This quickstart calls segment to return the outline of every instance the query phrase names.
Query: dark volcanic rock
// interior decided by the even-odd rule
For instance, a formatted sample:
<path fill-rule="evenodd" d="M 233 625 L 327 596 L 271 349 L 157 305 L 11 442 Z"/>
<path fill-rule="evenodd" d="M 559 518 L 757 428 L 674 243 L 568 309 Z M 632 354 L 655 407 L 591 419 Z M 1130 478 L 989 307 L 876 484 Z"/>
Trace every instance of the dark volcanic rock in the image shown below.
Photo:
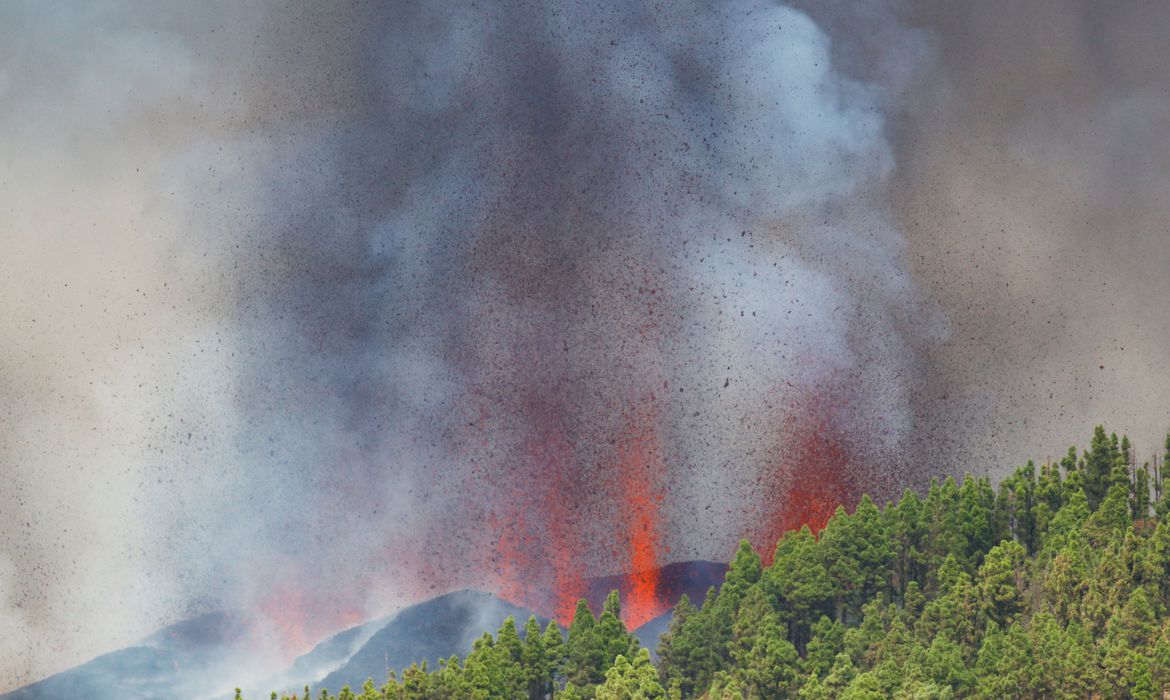
<path fill-rule="evenodd" d="M 336 692 L 345 684 L 358 688 L 369 677 L 382 684 L 389 670 L 399 671 L 418 661 L 434 667 L 438 660 L 456 654 L 464 657 L 476 639 L 486 632 L 495 633 L 508 615 L 515 617 L 518 628 L 534 613 L 484 592 L 467 590 L 450 593 L 405 608 L 396 614 L 347 629 L 326 639 L 279 674 L 253 684 L 236 677 L 247 670 L 249 648 L 265 637 L 244 614 L 224 612 L 207 614 L 165 628 L 133 646 L 98 657 L 92 661 L 2 696 L 0 700 L 58 700 L 69 697 L 90 700 L 198 700 L 211 697 L 230 698 L 233 685 L 249 686 L 246 697 L 267 697 L 270 691 L 298 691 L 306 684 Z M 672 606 L 685 593 L 699 606 L 709 586 L 719 586 L 727 567 L 723 564 L 698 561 L 668 565 L 661 570 L 660 592 Z M 595 613 L 600 611 L 605 596 L 614 589 L 627 593 L 627 576 L 619 575 L 588 579 L 585 595 Z M 642 643 L 653 651 L 670 621 L 669 611 L 634 630 Z M 543 628 L 548 619 L 537 615 Z"/>
<path fill-rule="evenodd" d="M 215 669 L 228 660 L 232 649 L 246 642 L 252 630 L 245 617 L 238 614 L 222 612 L 199 616 L 163 629 L 134 646 L 106 654 L 87 663 L 1 696 L 2 700 L 60 700 L 66 698 L 85 698 L 89 700 L 169 700 L 176 697 L 195 698 L 206 696 L 208 677 L 215 675 Z"/>
<path fill-rule="evenodd" d="M 693 604 L 700 606 L 709 588 L 714 587 L 718 589 L 728 568 L 727 564 L 703 561 L 688 561 L 667 565 L 661 569 L 659 591 L 672 608 L 685 593 Z M 617 590 L 622 594 L 623 600 L 628 592 L 628 579 L 624 574 L 586 579 L 586 598 L 595 614 L 600 611 L 605 598 L 611 590 Z"/>
<path fill-rule="evenodd" d="M 298 695 L 305 685 L 316 686 L 322 678 L 346 663 L 363 644 L 392 618 L 386 617 L 364 623 L 338 633 L 317 644 L 311 651 L 297 658 L 290 668 L 263 681 L 247 684 L 243 697 L 254 698 L 267 698 L 274 691 Z M 231 700 L 234 692 L 222 696 L 219 700 Z"/>
<path fill-rule="evenodd" d="M 373 678 L 379 685 L 385 681 L 388 670 L 400 671 L 413 663 L 426 661 L 433 669 L 439 659 L 456 654 L 463 656 L 471 649 L 473 642 L 485 632 L 494 633 L 508 616 L 514 616 L 518 628 L 522 627 L 532 612 L 506 602 L 490 594 L 477 591 L 464 590 L 447 594 L 404 609 L 379 630 L 343 665 L 314 686 L 328 688 L 334 693 L 345 684 L 358 689 L 367 678 Z M 543 628 L 548 619 L 538 617 Z"/>

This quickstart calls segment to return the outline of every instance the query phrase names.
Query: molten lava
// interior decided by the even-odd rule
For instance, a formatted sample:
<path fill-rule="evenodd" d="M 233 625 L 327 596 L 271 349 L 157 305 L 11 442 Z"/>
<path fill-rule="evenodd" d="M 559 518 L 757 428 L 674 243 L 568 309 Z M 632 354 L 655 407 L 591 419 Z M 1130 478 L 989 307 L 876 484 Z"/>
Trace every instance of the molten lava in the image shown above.
<path fill-rule="evenodd" d="M 571 621 L 577 601 L 583 594 L 580 532 L 573 476 L 573 449 L 564 432 L 552 418 L 556 412 L 544 411 L 549 420 L 540 436 L 525 441 L 522 461 L 515 467 L 524 474 L 505 486 L 506 501 L 488 520 L 487 531 L 497 533 L 493 565 L 498 594 L 504 599 L 548 615 L 566 625 Z"/>
<path fill-rule="evenodd" d="M 654 396 L 669 375 L 666 344 L 676 341 L 662 330 L 661 294 L 655 274 L 645 273 L 616 306 L 631 309 L 622 343 L 607 348 L 612 366 L 578 365 L 578 348 L 593 341 L 574 332 L 573 319 L 556 316 L 491 350 L 492 362 L 470 361 L 462 368 L 476 383 L 460 400 L 460 458 L 470 467 L 457 487 L 469 496 L 456 522 L 439 519 L 445 530 L 411 534 L 430 541 L 425 556 L 397 560 L 436 589 L 484 585 L 511 602 L 569 625 L 578 599 L 588 598 L 596 613 L 598 601 L 591 582 L 604 580 L 621 588 L 624 621 L 633 629 L 668 610 L 675 600 L 661 573 L 668 560 L 667 535 L 677 532 L 666 520 L 666 500 L 674 486 L 667 464 L 677 456 L 671 432 L 679 424 L 668 395 Z M 862 451 L 849 441 L 844 414 L 854 387 L 834 376 L 822 385 L 793 392 L 792 385 L 776 386 L 774 432 L 752 447 L 751 463 L 732 475 L 747 477 L 765 453 L 767 462 L 745 512 L 728 517 L 745 517 L 749 530 L 745 534 L 769 562 L 781 533 L 806 525 L 819 532 L 839 505 L 853 503 L 859 491 L 852 472 Z M 601 391 L 594 381 L 599 373 L 627 378 L 619 391 Z M 527 299 L 529 290 L 519 289 L 517 299 Z M 585 578 L 620 573 L 620 578 Z M 725 548 L 734 542 L 704 543 Z"/>
<path fill-rule="evenodd" d="M 819 532 L 839 506 L 853 504 L 858 496 L 858 489 L 852 474 L 851 464 L 854 460 L 851 448 L 835 421 L 838 411 L 847 403 L 834 390 L 805 395 L 791 404 L 770 471 L 765 478 L 765 492 L 771 496 L 764 504 L 765 511 L 759 517 L 760 526 L 750 538 L 766 565 L 771 563 L 777 541 L 783 533 L 808 525 L 814 533 Z"/>
<path fill-rule="evenodd" d="M 658 407 L 653 395 L 624 414 L 624 427 L 606 459 L 584 466 L 560 421 L 563 412 L 547 404 L 537 405 L 531 413 L 546 417 L 535 436 L 528 439 L 503 488 L 506 497 L 481 526 L 494 537 L 490 564 L 501 597 L 554 618 L 563 625 L 570 624 L 577 600 L 587 596 L 597 608 L 584 576 L 591 546 L 608 546 L 608 559 L 624 573 L 620 581 L 624 622 L 633 629 L 663 613 L 675 602 L 665 591 L 661 577 L 669 552 L 665 544 L 664 504 L 669 484 Z M 751 516 L 758 525 L 748 536 L 769 563 L 776 543 L 782 533 L 806 525 L 819 532 L 839 505 L 854 503 L 858 491 L 851 470 L 855 453 L 838 426 L 838 413 L 846 403 L 847 390 L 810 392 L 789 404 L 779 425 L 772 461 L 761 485 L 765 500 Z"/>
<path fill-rule="evenodd" d="M 295 589 L 282 589 L 274 592 L 260 607 L 261 612 L 274 628 L 283 656 L 291 658 L 307 650 L 311 642 L 306 631 L 307 621 L 307 614 L 304 595 Z"/>
<path fill-rule="evenodd" d="M 533 471 L 529 478 L 519 480 L 508 505 L 488 520 L 489 531 L 497 533 L 494 565 L 500 597 L 550 615 L 563 625 L 570 624 L 577 601 L 588 594 L 582 575 L 585 546 L 581 526 L 590 519 L 578 509 L 586 490 L 596 485 L 576 483 L 572 449 L 562 431 L 550 425 L 542 441 L 528 441 L 525 462 Z M 661 509 L 665 494 L 665 469 L 660 450 L 656 412 L 646 411 L 627 420 L 628 429 L 617 445 L 614 457 L 597 467 L 597 479 L 611 505 L 620 544 L 613 557 L 628 571 L 622 582 L 624 622 L 633 629 L 667 610 L 671 604 L 660 590 L 660 572 L 664 551 Z"/>
<path fill-rule="evenodd" d="M 363 621 L 364 615 L 359 609 L 328 600 L 312 597 L 304 592 L 291 587 L 281 587 L 272 591 L 258 606 L 262 625 L 254 630 L 256 634 L 266 637 L 274 633 L 283 660 L 288 661 L 311 650 L 313 646 L 325 636 Z"/>
<path fill-rule="evenodd" d="M 580 544 L 576 539 L 576 512 L 568 501 L 571 496 L 572 467 L 570 446 L 562 434 L 556 434 L 548 465 L 549 480 L 553 494 L 549 500 L 548 527 L 548 560 L 552 567 L 552 587 L 555 598 L 554 617 L 563 624 L 570 622 L 577 602 L 584 593 L 583 579 L 576 551 Z"/>
<path fill-rule="evenodd" d="M 662 461 L 655 416 L 650 415 L 643 419 L 631 421 L 634 428 L 619 445 L 617 471 L 621 486 L 621 501 L 628 542 L 627 591 L 622 607 L 624 621 L 632 630 L 668 610 L 671 604 L 661 592 L 661 577 L 662 555 L 666 552 L 662 540 L 661 505 L 665 495 L 663 488 L 665 469 Z"/>

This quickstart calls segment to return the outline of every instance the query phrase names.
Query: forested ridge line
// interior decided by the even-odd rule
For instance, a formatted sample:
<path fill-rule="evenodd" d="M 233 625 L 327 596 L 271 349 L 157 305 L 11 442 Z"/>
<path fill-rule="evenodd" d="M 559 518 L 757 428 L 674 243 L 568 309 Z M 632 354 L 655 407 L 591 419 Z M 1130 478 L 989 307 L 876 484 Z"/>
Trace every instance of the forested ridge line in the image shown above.
<path fill-rule="evenodd" d="M 540 699 L 655 700 L 660 698 L 759 699 L 1130 698 L 1142 700 L 1166 697 L 1170 687 L 1170 498 L 1162 471 L 1170 461 L 1170 434 L 1162 457 L 1138 465 L 1129 442 L 1096 427 L 1089 449 L 1037 467 L 1032 461 L 994 486 L 988 477 L 936 480 L 924 496 L 912 491 L 882 508 L 864 496 L 851 513 L 840 507 L 819 534 L 806 528 L 783 535 L 768 567 L 746 541 L 740 544 L 720 589 L 711 589 L 699 606 L 683 597 L 659 646 L 657 664 L 621 623 L 618 594 L 611 594 L 597 618 L 582 600 L 567 632 L 552 623 L 542 630 L 533 618 L 520 629 L 510 617 L 495 635 L 482 636 L 464 660 L 453 656 L 434 667 L 411 666 L 379 686 L 370 679 L 360 691 L 316 689 L 323 700 Z"/>

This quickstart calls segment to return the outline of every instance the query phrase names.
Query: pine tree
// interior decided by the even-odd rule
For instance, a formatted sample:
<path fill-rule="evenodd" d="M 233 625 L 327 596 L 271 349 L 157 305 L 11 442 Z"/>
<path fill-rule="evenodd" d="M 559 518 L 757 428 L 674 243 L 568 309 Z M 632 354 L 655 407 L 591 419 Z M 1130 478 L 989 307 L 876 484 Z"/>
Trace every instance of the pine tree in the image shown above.
<path fill-rule="evenodd" d="M 1168 431 L 1165 438 L 1164 447 L 1165 451 L 1163 457 L 1163 465 L 1170 464 L 1170 431 Z"/>
<path fill-rule="evenodd" d="M 1143 463 L 1141 468 L 1135 470 L 1131 500 L 1132 516 L 1133 521 L 1143 521 L 1149 517 L 1150 505 L 1150 472 L 1149 463 Z"/>
<path fill-rule="evenodd" d="M 995 495 L 986 479 L 976 479 L 968 474 L 964 479 L 959 491 L 959 503 L 960 531 L 966 541 L 966 558 L 972 565 L 976 564 L 982 557 L 996 542 L 993 515 Z M 1028 536 L 1032 536 L 1031 509 L 1034 493 L 1034 483 L 1032 479 L 1033 464 L 1029 462 L 1022 475 L 1016 479 L 1016 500 L 1018 510 L 1024 514 L 1023 519 L 1027 524 Z"/>
<path fill-rule="evenodd" d="M 1115 539 L 1120 539 L 1131 523 L 1130 517 L 1129 488 L 1119 484 L 1111 486 L 1106 497 L 1101 502 L 1097 510 L 1087 520 L 1084 527 L 1086 533 L 1095 544 L 1101 547 Z"/>
<path fill-rule="evenodd" d="M 730 653 L 735 669 L 732 676 L 740 681 L 748 697 L 765 699 L 786 697 L 789 689 L 796 682 L 798 654 L 795 648 L 787 639 L 776 611 L 771 606 L 761 586 L 752 586 L 743 598 L 736 615 L 730 647 Z"/>
<path fill-rule="evenodd" d="M 736 611 L 747 592 L 759 582 L 762 574 L 761 558 L 747 540 L 742 540 L 728 569 L 722 586 L 714 599 L 714 604 L 709 608 L 705 605 L 699 616 L 704 624 L 703 635 L 710 651 L 702 666 L 704 670 L 699 677 L 705 681 L 711 677 L 707 674 L 724 669 L 730 661 L 728 646 L 731 640 Z"/>
<path fill-rule="evenodd" d="M 989 551 L 983 565 L 980 567 L 976 581 L 985 614 L 993 621 L 1004 627 L 1015 621 L 1023 606 L 1022 594 L 1025 587 L 1023 573 L 1026 552 L 1020 544 L 1011 540 L 1006 540 Z"/>
<path fill-rule="evenodd" d="M 829 697 L 838 697 L 853 680 L 857 674 L 853 661 L 849 655 L 844 653 L 839 653 L 835 658 L 833 664 L 823 683 Z"/>
<path fill-rule="evenodd" d="M 820 558 L 817 543 L 807 525 L 798 531 L 788 533 L 778 542 L 772 565 L 761 575 L 761 586 L 768 595 L 775 610 L 785 612 L 785 624 L 788 640 L 802 650 L 808 640 L 810 624 L 822 615 L 831 614 L 834 591 L 833 584 Z"/>
<path fill-rule="evenodd" d="M 978 591 L 973 581 L 954 556 L 949 556 L 937 571 L 936 596 L 925 605 L 915 627 L 915 635 L 927 645 L 939 633 L 945 633 L 952 639 L 962 644 L 970 644 L 978 637 L 983 619 Z"/>
<path fill-rule="evenodd" d="M 895 553 L 892 583 L 896 594 L 903 595 L 909 583 L 916 582 L 920 586 L 925 583 L 922 576 L 925 559 L 923 551 L 926 528 L 924 521 L 924 504 L 915 491 L 907 489 L 896 506 L 887 506 L 886 511 L 888 515 L 886 528 L 890 535 L 892 548 Z"/>
<path fill-rule="evenodd" d="M 852 517 L 840 507 L 822 532 L 820 542 L 827 571 L 834 587 L 835 613 L 838 620 L 846 622 L 849 615 L 858 613 L 864 599 L 888 587 L 888 568 L 893 559 L 893 553 L 880 516 L 872 500 L 864 496 Z"/>
<path fill-rule="evenodd" d="M 949 556 L 966 559 L 967 551 L 967 542 L 962 532 L 962 526 L 959 515 L 959 488 L 953 477 L 948 477 L 940 484 L 933 480 L 926 499 L 927 537 L 927 568 L 937 570 Z"/>
<path fill-rule="evenodd" d="M 1155 510 L 1156 516 L 1160 519 L 1167 518 L 1170 514 L 1170 488 L 1165 488 L 1165 479 L 1166 471 L 1170 466 L 1170 432 L 1168 432 L 1165 439 L 1164 445 L 1165 451 L 1162 458 L 1161 467 L 1155 480 L 1156 488 L 1156 495 Z"/>
<path fill-rule="evenodd" d="M 565 675 L 567 682 L 579 688 L 591 686 L 601 682 L 604 678 L 604 650 L 595 630 L 596 621 L 586 602 L 583 598 L 578 602 L 565 645 Z"/>
<path fill-rule="evenodd" d="M 1103 426 L 1099 425 L 1095 427 L 1090 449 L 1085 455 L 1085 476 L 1084 487 L 1090 508 L 1095 510 L 1104 498 L 1109 487 L 1114 467 L 1117 461 L 1117 455 L 1112 441 L 1106 434 Z"/>
<path fill-rule="evenodd" d="M 1131 595 L 1122 608 L 1114 613 L 1107 624 L 1105 637 L 1101 644 L 1105 683 L 1117 697 L 1123 696 L 1139 682 L 1143 685 L 1152 685 L 1152 677 L 1147 678 L 1151 662 L 1149 655 L 1152 650 L 1158 630 L 1154 610 L 1144 591 L 1139 588 Z"/>
<path fill-rule="evenodd" d="M 964 693 L 974 687 L 976 679 L 964 658 L 963 649 L 945 632 L 935 636 L 926 652 L 924 666 L 930 678 L 938 685 L 955 689 L 959 693 Z"/>
<path fill-rule="evenodd" d="M 513 663 L 520 663 L 523 651 L 523 644 L 519 636 L 513 616 L 509 615 L 502 624 L 495 637 L 495 648 L 500 654 L 501 661 Z"/>
<path fill-rule="evenodd" d="M 747 590 L 759 581 L 762 571 L 761 559 L 747 540 L 741 540 L 735 555 L 728 569 L 723 585 L 720 589 L 717 599 L 718 606 L 727 609 L 734 607 L 742 598 L 746 594 Z"/>
<path fill-rule="evenodd" d="M 688 596 L 684 594 L 674 608 L 668 630 L 661 638 L 658 649 L 659 657 L 659 669 L 665 686 L 679 691 L 680 696 L 685 691 L 688 697 L 694 688 L 690 685 L 691 678 L 689 672 L 693 641 L 684 631 L 688 619 L 696 612 L 696 608 L 691 604 Z"/>
<path fill-rule="evenodd" d="M 630 662 L 624 655 L 619 655 L 611 668 L 607 671 L 604 683 L 597 688 L 596 700 L 665 700 L 666 693 L 660 681 L 658 672 L 651 662 L 648 650 L 640 648 Z"/>
<path fill-rule="evenodd" d="M 629 633 L 620 618 L 621 613 L 619 593 L 615 590 L 608 595 L 604 603 L 602 615 L 598 618 L 597 623 L 593 630 L 602 655 L 602 664 L 599 671 L 599 675 L 603 676 L 618 655 L 623 655 L 629 658 L 633 658 L 639 646 L 636 638 Z M 602 682 L 600 676 L 596 682 Z"/>
<path fill-rule="evenodd" d="M 553 668 L 539 624 L 534 616 L 530 616 L 524 627 L 524 637 L 521 655 L 521 664 L 523 668 L 529 700 L 542 700 L 552 691 Z"/>
<path fill-rule="evenodd" d="M 831 669 L 838 654 L 844 650 L 845 626 L 825 616 L 823 616 L 811 626 L 811 635 L 802 664 L 803 671 L 806 675 L 825 677 Z"/>
<path fill-rule="evenodd" d="M 550 621 L 546 627 L 543 636 L 543 643 L 550 676 L 550 686 L 555 688 L 559 680 L 563 675 L 564 668 L 566 663 L 565 638 L 561 630 L 554 621 Z"/>

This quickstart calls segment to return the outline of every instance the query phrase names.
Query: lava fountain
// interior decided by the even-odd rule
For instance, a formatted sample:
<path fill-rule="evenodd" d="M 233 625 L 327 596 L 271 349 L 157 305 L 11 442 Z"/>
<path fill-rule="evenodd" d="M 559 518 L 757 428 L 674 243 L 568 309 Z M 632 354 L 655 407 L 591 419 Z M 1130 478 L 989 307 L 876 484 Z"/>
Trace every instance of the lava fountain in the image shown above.
<path fill-rule="evenodd" d="M 789 404 L 789 410 L 782 422 L 781 436 L 763 480 L 763 500 L 757 518 L 759 524 L 750 534 L 749 539 L 761 554 L 766 564 L 770 564 L 778 540 L 784 533 L 807 525 L 815 534 L 822 529 L 839 506 L 852 507 L 860 495 L 852 467 L 857 462 L 856 451 L 838 421 L 838 413 L 848 405 L 847 393 L 840 386 L 802 393 Z"/>
<path fill-rule="evenodd" d="M 628 547 L 626 583 L 627 589 L 622 609 L 626 624 L 633 629 L 668 610 L 671 604 L 661 593 L 661 577 L 662 558 L 667 552 L 663 542 L 661 508 L 665 495 L 665 470 L 661 457 L 657 425 L 653 411 L 647 411 L 648 415 L 631 421 L 632 429 L 618 445 L 618 475 L 621 486 L 620 500 L 625 527 L 625 537 Z"/>

